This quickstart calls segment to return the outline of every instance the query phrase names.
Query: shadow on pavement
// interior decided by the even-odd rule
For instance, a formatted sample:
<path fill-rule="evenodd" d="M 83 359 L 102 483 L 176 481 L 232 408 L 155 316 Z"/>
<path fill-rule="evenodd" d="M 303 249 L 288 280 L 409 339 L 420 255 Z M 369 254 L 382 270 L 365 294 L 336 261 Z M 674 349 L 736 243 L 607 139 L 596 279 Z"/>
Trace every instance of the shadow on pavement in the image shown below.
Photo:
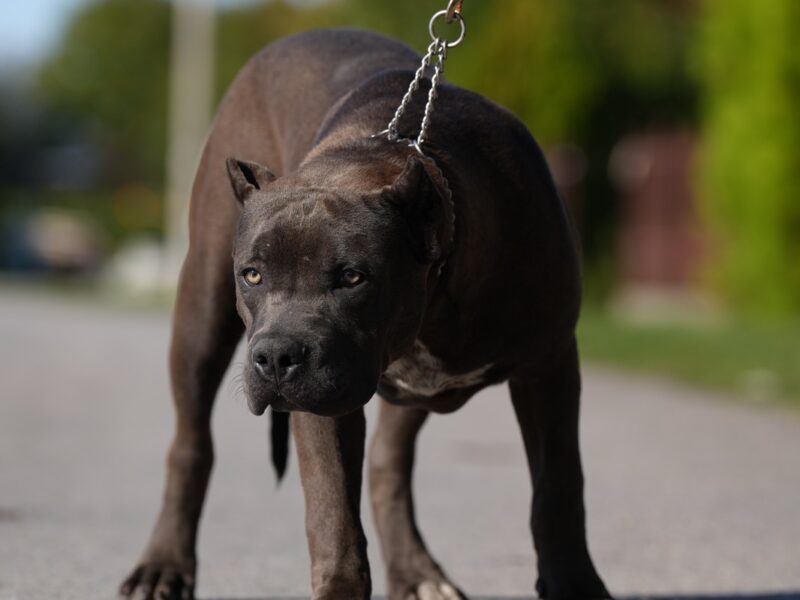
<path fill-rule="evenodd" d="M 648 595 L 626 596 L 619 597 L 618 600 L 800 600 L 800 590 L 796 591 L 760 593 L 726 594 L 704 594 L 694 595 L 690 594 L 676 595 Z M 468 600 L 534 600 L 535 596 L 470 596 Z M 303 597 L 279 597 L 265 598 L 215 598 L 206 600 L 309 600 Z M 386 600 L 383 596 L 372 599 L 375 600 Z"/>

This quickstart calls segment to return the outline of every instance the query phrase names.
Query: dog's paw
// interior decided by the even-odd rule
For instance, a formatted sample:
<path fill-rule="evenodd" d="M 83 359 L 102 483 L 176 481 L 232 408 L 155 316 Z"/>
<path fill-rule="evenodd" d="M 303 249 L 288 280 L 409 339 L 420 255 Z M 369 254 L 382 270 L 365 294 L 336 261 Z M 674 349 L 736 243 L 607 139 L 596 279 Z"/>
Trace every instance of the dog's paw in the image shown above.
<path fill-rule="evenodd" d="M 452 585 L 446 582 L 438 582 L 426 581 L 416 586 L 416 589 L 405 596 L 405 600 L 465 600 L 465 597 Z"/>
<path fill-rule="evenodd" d="M 591 566 L 581 575 L 573 574 L 567 581 L 547 581 L 541 576 L 537 579 L 536 590 L 540 598 L 547 600 L 576 599 L 593 600 L 611 600 L 612 598 L 602 581 Z"/>
<path fill-rule="evenodd" d="M 146 563 L 137 567 L 123 583 L 119 591 L 120 597 L 126 600 L 194 600 L 194 574 L 174 565 L 150 563 Z"/>

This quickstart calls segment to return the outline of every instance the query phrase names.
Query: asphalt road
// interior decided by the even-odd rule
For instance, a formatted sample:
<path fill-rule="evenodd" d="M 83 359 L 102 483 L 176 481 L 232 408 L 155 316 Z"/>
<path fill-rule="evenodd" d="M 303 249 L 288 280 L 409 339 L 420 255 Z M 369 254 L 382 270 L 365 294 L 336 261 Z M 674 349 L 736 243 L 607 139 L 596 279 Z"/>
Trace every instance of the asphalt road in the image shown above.
<path fill-rule="evenodd" d="M 160 501 L 164 457 L 172 426 L 165 369 L 168 317 L 60 302 L 31 295 L 0 292 L 0 600 L 113 598 L 116 587 L 142 551 Z M 751 598 L 800 599 L 800 419 L 797 415 L 742 405 L 667 383 L 586 369 L 582 436 L 587 486 L 590 544 L 597 564 L 611 590 L 622 596 L 744 595 Z M 422 435 L 416 483 L 420 524 L 431 547 L 451 575 L 474 598 L 530 598 L 534 576 L 533 555 L 526 526 L 529 496 L 523 452 L 504 386 L 485 391 L 456 415 L 433 418 Z M 260 600 L 308 596 L 309 567 L 303 532 L 303 505 L 295 463 L 282 487 L 276 488 L 267 458 L 266 422 L 249 414 L 230 379 L 223 385 L 215 414 L 217 461 L 200 540 L 199 592 L 202 598 Z M 376 594 L 384 591 L 382 568 L 365 504 Z"/>

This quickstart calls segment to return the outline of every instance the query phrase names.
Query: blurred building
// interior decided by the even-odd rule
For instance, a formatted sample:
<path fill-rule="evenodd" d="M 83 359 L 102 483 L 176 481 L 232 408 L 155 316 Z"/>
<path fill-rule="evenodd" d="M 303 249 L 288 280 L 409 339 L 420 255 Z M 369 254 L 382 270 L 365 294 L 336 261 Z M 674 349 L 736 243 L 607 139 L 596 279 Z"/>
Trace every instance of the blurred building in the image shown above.
<path fill-rule="evenodd" d="M 619 293 L 616 300 L 627 310 L 642 314 L 650 308 L 659 313 L 669 312 L 679 316 L 681 312 L 705 302 L 702 292 L 702 277 L 710 247 L 709 235 L 703 223 L 695 182 L 695 168 L 698 145 L 696 134 L 685 131 L 663 131 L 631 135 L 621 140 L 612 153 L 609 166 L 610 175 L 619 192 L 619 221 L 617 237 L 617 249 L 619 276 Z"/>

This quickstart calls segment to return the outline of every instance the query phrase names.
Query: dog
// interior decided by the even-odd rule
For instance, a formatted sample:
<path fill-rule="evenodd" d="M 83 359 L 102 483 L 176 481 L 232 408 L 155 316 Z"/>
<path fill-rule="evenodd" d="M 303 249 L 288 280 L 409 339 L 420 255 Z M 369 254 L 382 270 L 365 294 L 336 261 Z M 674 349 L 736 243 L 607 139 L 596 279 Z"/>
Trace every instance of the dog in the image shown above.
<path fill-rule="evenodd" d="M 421 60 L 414 51 L 388 37 L 357 30 L 321 30 L 289 37 L 265 48 L 246 65 L 223 99 L 203 152 L 191 195 L 189 250 L 180 277 L 170 352 L 170 373 L 178 426 L 168 457 L 168 476 L 162 510 L 142 560 L 121 587 L 122 596 L 173 599 L 194 597 L 196 533 L 213 460 L 210 418 L 216 391 L 243 333 L 247 344 L 243 380 L 249 407 L 257 416 L 272 408 L 276 464 L 283 470 L 289 426 L 294 437 L 304 492 L 314 600 L 369 599 L 371 581 L 359 511 L 365 444 L 364 406 L 378 391 L 379 417 L 368 460 L 369 491 L 388 576 L 389 600 L 453 600 L 464 597 L 427 550 L 414 519 L 411 479 L 415 439 L 429 414 L 454 412 L 484 387 L 507 381 L 527 455 L 534 490 L 530 523 L 538 562 L 537 592 L 546 599 L 609 597 L 587 550 L 578 429 L 580 379 L 575 330 L 581 299 L 581 277 L 573 230 L 539 147 L 524 125 L 509 112 L 478 95 L 443 83 L 423 156 L 407 144 L 376 135 L 390 121 Z M 399 124 L 405 138 L 417 135 L 424 110 L 424 92 Z"/>

